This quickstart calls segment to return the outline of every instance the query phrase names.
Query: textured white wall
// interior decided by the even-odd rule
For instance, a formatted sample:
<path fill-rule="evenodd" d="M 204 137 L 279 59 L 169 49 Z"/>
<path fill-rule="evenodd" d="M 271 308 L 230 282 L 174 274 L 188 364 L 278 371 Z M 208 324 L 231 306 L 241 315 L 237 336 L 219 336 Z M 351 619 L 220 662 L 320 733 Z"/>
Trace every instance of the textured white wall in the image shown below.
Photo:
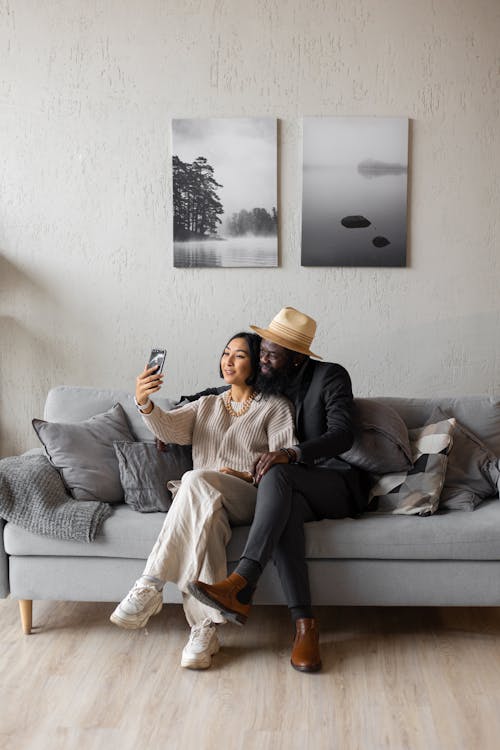
<path fill-rule="evenodd" d="M 500 191 L 500 3 L 496 0 L 253 0 L 0 0 L 0 95 L 1 451 L 3 455 L 35 445 L 29 419 L 41 415 L 47 388 L 60 383 L 130 388 L 153 343 L 169 349 L 169 394 L 216 383 L 217 355 L 227 335 L 249 323 L 266 324 L 281 306 L 289 303 L 315 316 L 320 323 L 314 350 L 349 367 L 358 395 L 494 393 L 500 391 L 499 217 Z M 172 116 L 256 116 L 280 117 L 281 267 L 273 270 L 172 269 L 169 120 Z M 406 269 L 324 269 L 300 267 L 301 162 L 301 119 L 303 115 L 359 115 L 406 116 L 412 119 L 410 146 L 409 265 Z"/>

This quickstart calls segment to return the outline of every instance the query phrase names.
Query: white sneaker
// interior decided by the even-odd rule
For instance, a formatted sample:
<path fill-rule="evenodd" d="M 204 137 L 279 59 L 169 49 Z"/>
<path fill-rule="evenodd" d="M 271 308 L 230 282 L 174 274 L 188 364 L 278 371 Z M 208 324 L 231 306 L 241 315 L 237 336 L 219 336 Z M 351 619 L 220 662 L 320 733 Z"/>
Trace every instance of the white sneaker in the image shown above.
<path fill-rule="evenodd" d="M 192 627 L 190 637 L 182 653 L 181 666 L 190 669 L 205 669 L 211 666 L 211 656 L 218 652 L 220 647 L 217 634 L 216 629 L 211 620 L 207 618 L 199 624 Z"/>
<path fill-rule="evenodd" d="M 113 612 L 110 617 L 111 622 L 123 628 L 130 629 L 137 629 L 145 626 L 151 616 L 158 614 L 161 611 L 163 603 L 163 594 L 152 583 L 144 581 L 141 577 L 136 582 L 125 598 L 120 603 Z"/>

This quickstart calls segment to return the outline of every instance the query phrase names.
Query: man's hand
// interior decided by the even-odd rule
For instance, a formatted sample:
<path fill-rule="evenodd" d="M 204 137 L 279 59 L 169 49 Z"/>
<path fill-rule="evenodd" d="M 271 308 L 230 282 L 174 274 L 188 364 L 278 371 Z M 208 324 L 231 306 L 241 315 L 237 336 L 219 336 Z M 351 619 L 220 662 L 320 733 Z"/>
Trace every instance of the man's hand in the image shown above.
<path fill-rule="evenodd" d="M 254 463 L 254 474 L 255 482 L 258 483 L 264 474 L 275 464 L 285 464 L 289 463 L 289 456 L 284 452 L 279 450 L 262 454 Z"/>
<path fill-rule="evenodd" d="M 233 469 L 229 467 L 224 467 L 219 470 L 222 473 L 237 477 L 249 483 L 253 483 L 253 475 L 249 472 L 241 472 Z"/>

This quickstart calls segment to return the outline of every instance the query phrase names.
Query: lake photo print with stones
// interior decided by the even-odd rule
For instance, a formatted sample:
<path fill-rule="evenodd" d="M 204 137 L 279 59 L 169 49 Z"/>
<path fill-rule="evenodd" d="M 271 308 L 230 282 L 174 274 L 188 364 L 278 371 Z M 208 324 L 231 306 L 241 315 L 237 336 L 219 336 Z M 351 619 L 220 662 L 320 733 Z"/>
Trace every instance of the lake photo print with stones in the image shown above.
<path fill-rule="evenodd" d="M 174 267 L 181 268 L 214 267 L 276 267 L 278 262 L 277 167 L 277 121 L 273 118 L 194 118 L 172 120 L 173 213 Z"/>
<path fill-rule="evenodd" d="M 408 119 L 387 117 L 304 117 L 303 155 L 302 266 L 401 267 L 406 265 L 407 186 L 408 160 Z"/>

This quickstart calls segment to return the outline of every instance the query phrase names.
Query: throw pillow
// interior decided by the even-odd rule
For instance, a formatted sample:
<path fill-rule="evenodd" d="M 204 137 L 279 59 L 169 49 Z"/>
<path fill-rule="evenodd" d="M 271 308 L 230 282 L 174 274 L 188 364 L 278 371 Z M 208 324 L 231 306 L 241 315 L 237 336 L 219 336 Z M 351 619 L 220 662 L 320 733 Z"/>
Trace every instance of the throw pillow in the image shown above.
<path fill-rule="evenodd" d="M 123 500 L 123 492 L 120 480 L 118 464 L 113 445 L 114 441 L 134 441 L 124 410 L 120 404 L 116 404 L 106 412 L 79 423 L 69 423 L 49 422 L 39 419 L 32 420 L 33 426 L 51 462 L 60 473 L 66 486 L 73 497 L 79 500 L 100 500 L 106 502 L 119 502 Z"/>
<path fill-rule="evenodd" d="M 498 459 L 480 438 L 458 421 L 453 437 L 453 445 L 449 454 L 444 486 L 439 503 L 439 507 L 449 509 L 474 510 L 481 501 L 497 494 L 500 473 L 498 466 Z M 451 416 L 439 407 L 435 407 L 430 418 L 430 422 L 449 418 Z"/>
<path fill-rule="evenodd" d="M 413 468 L 407 472 L 388 474 L 380 477 L 370 492 L 370 500 L 377 500 L 377 510 L 384 513 L 430 515 L 437 510 L 446 472 L 447 457 L 452 445 L 452 437 L 456 423 L 455 419 L 451 418 L 443 421 L 408 431 L 412 450 Z"/>
<path fill-rule="evenodd" d="M 456 510 L 472 512 L 482 501 L 484 499 L 472 492 L 451 488 L 447 488 L 444 486 L 439 501 L 439 510 Z"/>
<path fill-rule="evenodd" d="M 167 486 L 167 482 L 180 479 L 184 473 L 192 468 L 191 446 L 183 446 L 171 444 L 166 445 L 162 450 L 158 450 L 155 443 L 147 442 L 115 442 L 114 446 L 119 466 L 120 478 L 124 493 L 124 501 L 135 510 L 143 513 L 156 512 L 166 512 L 170 507 L 172 496 Z"/>
<path fill-rule="evenodd" d="M 355 405 L 356 435 L 354 443 L 350 450 L 344 453 L 340 457 L 350 464 L 366 471 L 378 474 L 406 471 L 412 467 L 412 459 L 410 443 L 407 428 L 403 420 L 394 409 L 371 399 L 355 399 Z"/>

